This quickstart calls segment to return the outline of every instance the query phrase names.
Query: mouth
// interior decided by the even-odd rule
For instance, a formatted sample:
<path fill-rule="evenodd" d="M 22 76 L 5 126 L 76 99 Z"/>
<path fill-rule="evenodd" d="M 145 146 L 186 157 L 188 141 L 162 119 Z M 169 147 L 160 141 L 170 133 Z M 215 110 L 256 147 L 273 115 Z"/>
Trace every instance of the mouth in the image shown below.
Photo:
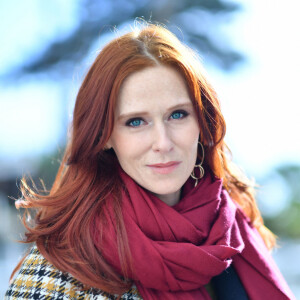
<path fill-rule="evenodd" d="M 147 165 L 149 167 L 156 173 L 162 174 L 166 174 L 170 173 L 176 169 L 181 163 L 180 161 L 172 161 L 165 163 L 161 163 L 157 164 Z"/>

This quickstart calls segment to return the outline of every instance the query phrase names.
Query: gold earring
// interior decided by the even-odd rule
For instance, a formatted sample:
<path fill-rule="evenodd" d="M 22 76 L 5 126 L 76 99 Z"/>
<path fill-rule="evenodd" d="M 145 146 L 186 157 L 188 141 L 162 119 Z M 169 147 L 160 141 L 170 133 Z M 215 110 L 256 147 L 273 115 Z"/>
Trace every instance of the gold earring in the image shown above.
<path fill-rule="evenodd" d="M 202 178 L 204 175 L 204 168 L 202 166 L 204 159 L 204 148 L 200 141 L 198 141 L 198 144 L 201 146 L 203 155 L 202 156 L 201 162 L 193 167 L 195 168 L 199 168 L 200 176 L 198 177 L 195 176 L 194 169 L 193 170 L 191 174 L 191 176 L 195 181 L 195 187 L 197 186 L 198 182 L 198 180 Z"/>

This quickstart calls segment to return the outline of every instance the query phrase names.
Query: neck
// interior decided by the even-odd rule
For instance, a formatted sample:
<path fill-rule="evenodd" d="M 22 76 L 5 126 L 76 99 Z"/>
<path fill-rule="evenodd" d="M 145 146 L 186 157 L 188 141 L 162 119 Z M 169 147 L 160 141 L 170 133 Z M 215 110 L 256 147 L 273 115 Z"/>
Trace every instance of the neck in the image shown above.
<path fill-rule="evenodd" d="M 175 192 L 170 194 L 153 194 L 169 206 L 173 206 L 179 202 L 180 198 L 181 190 L 179 190 Z"/>

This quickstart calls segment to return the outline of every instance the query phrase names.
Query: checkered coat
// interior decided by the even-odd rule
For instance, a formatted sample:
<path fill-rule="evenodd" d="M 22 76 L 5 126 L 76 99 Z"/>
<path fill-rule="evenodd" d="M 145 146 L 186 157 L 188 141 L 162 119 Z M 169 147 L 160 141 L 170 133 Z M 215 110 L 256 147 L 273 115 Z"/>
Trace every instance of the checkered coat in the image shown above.
<path fill-rule="evenodd" d="M 71 275 L 60 271 L 46 260 L 35 246 L 31 250 L 27 257 L 25 259 L 21 267 L 7 291 L 4 298 L 5 300 L 22 299 L 26 299 L 35 300 L 39 299 L 48 300 L 52 300 L 56 299 L 63 300 L 67 299 L 72 300 L 78 299 L 83 300 L 117 299 L 118 297 L 96 289 L 82 290 L 80 288 L 81 284 Z M 135 286 L 133 286 L 129 291 L 122 295 L 120 299 L 125 300 L 140 300 L 142 299 Z"/>

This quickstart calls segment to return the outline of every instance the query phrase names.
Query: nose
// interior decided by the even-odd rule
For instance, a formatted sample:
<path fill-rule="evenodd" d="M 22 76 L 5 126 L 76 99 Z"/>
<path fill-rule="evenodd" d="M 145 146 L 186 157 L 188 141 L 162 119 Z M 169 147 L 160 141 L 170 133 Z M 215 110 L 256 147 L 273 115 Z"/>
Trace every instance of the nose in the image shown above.
<path fill-rule="evenodd" d="M 156 152 L 161 152 L 163 153 L 171 151 L 173 148 L 173 143 L 171 137 L 171 135 L 166 125 L 162 123 L 161 124 L 157 124 L 153 129 L 153 137 L 152 150 Z"/>

